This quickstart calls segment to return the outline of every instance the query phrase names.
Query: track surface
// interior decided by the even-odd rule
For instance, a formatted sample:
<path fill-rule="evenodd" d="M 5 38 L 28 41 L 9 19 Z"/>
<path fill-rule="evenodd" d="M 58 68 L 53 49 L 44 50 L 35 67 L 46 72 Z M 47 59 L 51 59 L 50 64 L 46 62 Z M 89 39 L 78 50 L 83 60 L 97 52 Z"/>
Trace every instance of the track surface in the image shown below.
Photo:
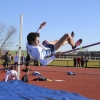
<path fill-rule="evenodd" d="M 45 67 L 32 66 L 30 67 L 32 71 L 30 71 L 30 73 L 28 75 L 29 80 L 29 84 L 33 84 L 35 85 L 44 87 L 57 90 L 62 90 L 76 93 L 84 96 L 88 98 L 97 99 L 95 100 L 100 100 L 100 93 L 99 95 L 100 91 L 100 69 L 88 68 L 79 68 L 57 67 L 55 67 L 49 66 Z M 48 78 L 52 80 L 56 79 L 57 80 L 64 80 L 66 81 L 59 82 L 51 81 L 53 82 L 43 81 L 32 81 L 32 79 L 36 78 L 36 76 L 32 76 L 32 72 L 35 72 L 33 71 L 37 71 L 39 72 L 46 78 Z M 1 70 L 0 71 L 0 81 L 2 81 L 3 80 L 5 76 L 5 72 Z M 68 70 L 69 71 L 77 73 L 75 74 L 77 75 L 67 75 Z M 21 71 L 20 79 L 23 75 L 27 74 L 26 73 Z M 23 65 L 21 68 L 22 69 L 24 69 Z M 3 67 L 1 66 L 0 66 L 1 69 Z"/>

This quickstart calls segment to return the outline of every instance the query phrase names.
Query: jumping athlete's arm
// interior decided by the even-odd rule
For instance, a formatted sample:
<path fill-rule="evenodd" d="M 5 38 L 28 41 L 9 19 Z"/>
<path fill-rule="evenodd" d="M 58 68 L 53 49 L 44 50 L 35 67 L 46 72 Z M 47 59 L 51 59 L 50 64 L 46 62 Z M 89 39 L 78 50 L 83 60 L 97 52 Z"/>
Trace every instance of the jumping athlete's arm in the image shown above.
<path fill-rule="evenodd" d="M 37 57 L 40 62 L 43 66 L 47 65 L 57 57 L 54 56 L 49 57 L 51 58 L 45 59 L 43 53 L 39 51 L 41 50 L 37 49 Z"/>

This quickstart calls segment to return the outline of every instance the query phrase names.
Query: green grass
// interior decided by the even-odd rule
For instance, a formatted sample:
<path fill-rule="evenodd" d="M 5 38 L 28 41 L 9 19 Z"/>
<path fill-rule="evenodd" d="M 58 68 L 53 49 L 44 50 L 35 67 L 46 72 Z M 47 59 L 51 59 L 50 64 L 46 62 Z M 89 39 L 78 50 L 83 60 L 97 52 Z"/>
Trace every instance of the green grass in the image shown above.
<path fill-rule="evenodd" d="M 19 51 L 16 50 L 14 51 L 9 51 L 12 53 L 10 54 L 14 56 L 16 53 L 17 52 Z M 21 54 L 24 54 L 26 57 L 27 53 L 26 51 L 25 51 L 21 51 Z"/>
<path fill-rule="evenodd" d="M 56 60 L 52 61 L 49 65 L 54 66 L 66 66 L 64 67 L 68 66 L 71 66 L 72 68 L 73 64 L 73 61 L 71 60 Z M 87 64 L 88 67 L 100 67 L 100 61 L 89 61 Z"/>
<path fill-rule="evenodd" d="M 61 60 L 57 59 L 53 61 L 48 65 L 51 66 L 57 66 L 61 67 L 59 66 L 67 67 L 68 66 L 72 67 L 73 65 L 73 61 L 72 60 L 68 60 L 60 59 Z M 100 61 L 89 61 L 87 64 L 88 67 L 91 67 L 100 68 Z M 4 60 L 0 60 L 0 64 L 3 64 Z M 13 60 L 12 59 L 11 64 L 14 64 Z M 30 65 L 34 65 L 33 61 L 31 64 L 30 62 Z"/>
<path fill-rule="evenodd" d="M 59 58 L 55 60 L 50 63 L 49 65 L 54 66 L 66 66 L 64 67 L 69 66 L 73 66 L 73 62 L 71 58 L 69 58 L 65 59 L 67 58 L 62 59 L 64 58 L 59 59 Z M 100 67 L 100 61 L 89 61 L 87 64 L 88 67 Z M 11 54 L 13 55 L 17 54 L 15 53 L 19 51 L 17 51 L 11 51 Z M 22 51 L 21 54 L 24 54 L 26 57 L 26 51 Z M 13 62 L 12 60 L 11 64 L 15 63 Z M 2 63 L 4 61 L 1 61 L 1 65 Z M 33 65 L 33 63 L 29 64 L 32 65 Z"/>

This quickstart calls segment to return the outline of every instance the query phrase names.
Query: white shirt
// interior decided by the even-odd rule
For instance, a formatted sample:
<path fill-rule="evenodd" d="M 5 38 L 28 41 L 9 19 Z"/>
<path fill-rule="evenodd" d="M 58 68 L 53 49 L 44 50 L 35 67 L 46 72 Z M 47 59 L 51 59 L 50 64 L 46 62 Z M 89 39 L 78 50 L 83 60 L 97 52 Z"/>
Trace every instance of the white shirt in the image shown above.
<path fill-rule="evenodd" d="M 55 56 L 51 56 L 50 58 L 46 59 L 45 58 L 46 54 L 46 50 L 44 49 L 40 46 L 36 46 L 30 45 L 27 43 L 26 42 L 26 47 L 28 52 L 33 58 L 38 59 L 43 66 L 47 65 L 48 64 L 55 59 Z"/>
<path fill-rule="evenodd" d="M 17 54 L 14 58 L 14 62 L 18 62 L 19 56 Z"/>
<path fill-rule="evenodd" d="M 18 76 L 16 71 L 14 70 L 8 70 L 6 73 L 5 82 L 7 82 L 9 80 L 18 79 Z"/>
<path fill-rule="evenodd" d="M 11 61 L 11 56 L 9 56 L 9 61 Z"/>

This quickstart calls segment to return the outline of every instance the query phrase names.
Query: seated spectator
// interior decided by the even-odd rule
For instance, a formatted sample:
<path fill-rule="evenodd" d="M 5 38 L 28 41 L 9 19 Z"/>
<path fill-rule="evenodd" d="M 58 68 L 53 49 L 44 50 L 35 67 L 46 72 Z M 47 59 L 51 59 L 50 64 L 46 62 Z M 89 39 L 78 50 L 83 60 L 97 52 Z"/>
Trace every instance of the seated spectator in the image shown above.
<path fill-rule="evenodd" d="M 14 70 L 14 67 L 11 67 L 9 71 L 8 69 L 6 73 L 5 82 L 6 82 L 10 80 L 14 80 L 19 78 L 18 77 L 17 71 Z"/>

